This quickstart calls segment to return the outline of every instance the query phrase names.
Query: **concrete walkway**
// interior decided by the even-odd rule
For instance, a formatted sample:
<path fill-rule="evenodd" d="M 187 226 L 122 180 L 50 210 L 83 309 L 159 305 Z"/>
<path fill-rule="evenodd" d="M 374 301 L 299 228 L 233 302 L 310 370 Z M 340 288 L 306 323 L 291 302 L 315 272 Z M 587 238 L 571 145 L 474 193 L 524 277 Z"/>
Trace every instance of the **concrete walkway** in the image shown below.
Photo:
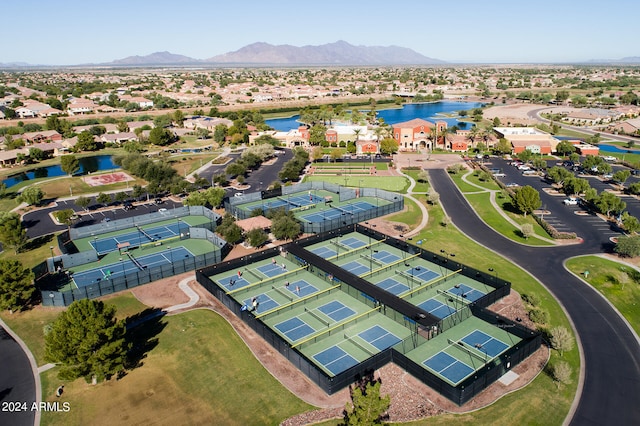
<path fill-rule="evenodd" d="M 421 211 L 422 215 L 422 219 L 419 225 L 414 229 L 403 234 L 407 237 L 410 237 L 416 235 L 423 229 L 427 226 L 429 217 L 428 215 L 428 211 L 425 205 L 413 196 L 413 189 L 417 184 L 415 180 L 410 176 L 402 172 L 401 168 L 398 164 L 396 167 L 397 172 L 402 176 L 406 177 L 410 181 L 410 185 L 404 197 L 410 199 L 416 203 L 419 207 Z"/>
<path fill-rule="evenodd" d="M 519 230 L 521 229 L 522 225 L 518 223 L 506 214 L 502 208 L 498 204 L 496 200 L 496 194 L 501 192 L 501 190 L 493 190 L 485 188 L 472 182 L 467 179 L 475 170 L 470 170 L 462 176 L 462 180 L 466 183 L 481 190 L 477 192 L 473 192 L 473 194 L 483 193 L 490 192 L 490 201 L 495 211 L 499 214 L 509 223 L 515 228 Z M 549 243 L 555 245 L 558 243 L 552 239 L 551 239 L 538 235 L 534 233 L 530 237 L 538 239 Z M 471 194 L 471 193 L 461 191 L 462 195 Z M 480 218 L 485 223 L 484 219 Z"/>

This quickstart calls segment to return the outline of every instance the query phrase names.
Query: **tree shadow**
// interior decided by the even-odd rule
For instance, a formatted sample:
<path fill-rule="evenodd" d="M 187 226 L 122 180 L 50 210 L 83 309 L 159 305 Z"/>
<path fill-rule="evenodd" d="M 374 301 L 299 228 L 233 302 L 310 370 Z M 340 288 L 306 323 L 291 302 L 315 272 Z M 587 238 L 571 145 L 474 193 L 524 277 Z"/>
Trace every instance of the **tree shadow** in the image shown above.
<path fill-rule="evenodd" d="M 503 209 L 508 212 L 516 214 L 522 214 L 522 212 L 514 205 L 512 201 L 506 201 L 503 205 Z"/>
<path fill-rule="evenodd" d="M 143 360 L 151 350 L 157 346 L 158 342 L 158 337 L 167 324 L 163 317 L 167 313 L 158 308 L 149 308 L 126 319 L 126 328 L 125 341 L 130 348 L 127 357 L 125 366 L 127 370 L 138 368 L 143 365 Z M 119 378 L 123 377 L 122 373 Z"/>
<path fill-rule="evenodd" d="M 23 247 L 22 245 L 22 250 L 29 251 L 37 249 L 48 244 L 50 245 L 54 239 L 53 233 L 48 235 L 42 236 L 27 241 L 27 242 Z"/>

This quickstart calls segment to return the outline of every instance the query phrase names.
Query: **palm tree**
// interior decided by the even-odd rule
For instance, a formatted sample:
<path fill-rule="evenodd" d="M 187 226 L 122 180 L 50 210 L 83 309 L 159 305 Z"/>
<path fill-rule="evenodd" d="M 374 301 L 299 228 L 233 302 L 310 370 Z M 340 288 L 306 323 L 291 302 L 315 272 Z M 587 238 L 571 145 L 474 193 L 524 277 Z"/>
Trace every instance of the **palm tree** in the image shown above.
<path fill-rule="evenodd" d="M 379 126 L 374 129 L 374 134 L 376 135 L 377 149 L 378 154 L 380 151 L 380 137 L 385 133 L 385 129 Z"/>

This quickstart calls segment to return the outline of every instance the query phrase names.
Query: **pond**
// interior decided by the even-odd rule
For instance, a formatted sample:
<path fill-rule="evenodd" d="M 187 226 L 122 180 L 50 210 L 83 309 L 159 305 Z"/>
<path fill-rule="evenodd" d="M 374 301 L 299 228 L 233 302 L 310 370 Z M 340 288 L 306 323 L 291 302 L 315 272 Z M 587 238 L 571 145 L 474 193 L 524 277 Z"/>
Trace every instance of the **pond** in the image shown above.
<path fill-rule="evenodd" d="M 36 179 L 56 177 L 68 175 L 62 171 L 60 164 L 50 166 L 37 168 L 12 175 L 1 181 L 8 188 L 25 181 Z M 95 156 L 79 158 L 80 168 L 74 175 L 81 175 L 100 171 L 120 169 L 113 161 L 113 156 L 109 155 L 99 155 Z"/>

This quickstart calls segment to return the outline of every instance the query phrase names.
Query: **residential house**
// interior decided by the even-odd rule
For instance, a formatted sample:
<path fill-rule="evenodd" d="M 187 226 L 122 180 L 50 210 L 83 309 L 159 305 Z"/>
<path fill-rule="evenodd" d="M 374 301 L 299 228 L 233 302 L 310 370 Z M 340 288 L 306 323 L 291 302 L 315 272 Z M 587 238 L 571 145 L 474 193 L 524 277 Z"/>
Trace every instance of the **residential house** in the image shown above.
<path fill-rule="evenodd" d="M 51 107 L 47 104 L 31 100 L 27 100 L 23 102 L 24 105 L 19 107 L 15 109 L 16 115 L 20 118 L 33 118 L 40 117 L 45 118 L 50 116 L 57 115 L 62 113 L 62 111 Z"/>
<path fill-rule="evenodd" d="M 138 139 L 137 135 L 133 132 L 120 132 L 122 133 L 110 134 L 103 134 L 100 138 L 101 141 L 105 143 L 117 143 L 121 144 L 130 141 L 137 141 Z"/>
<path fill-rule="evenodd" d="M 22 139 L 28 144 L 39 143 L 45 141 L 54 141 L 59 142 L 63 139 L 61 134 L 54 130 L 45 130 L 47 131 L 29 132 L 22 134 Z"/>
<path fill-rule="evenodd" d="M 120 95 L 120 100 L 133 103 L 138 104 L 140 108 L 152 108 L 154 104 L 153 101 L 150 100 L 143 97 L 136 96 L 136 97 L 129 95 L 122 95 L 121 97 Z"/>
<path fill-rule="evenodd" d="M 93 101 L 88 99 L 78 98 L 72 100 L 69 104 L 67 108 L 69 115 L 81 115 L 85 114 L 94 113 L 97 106 L 99 106 Z"/>

